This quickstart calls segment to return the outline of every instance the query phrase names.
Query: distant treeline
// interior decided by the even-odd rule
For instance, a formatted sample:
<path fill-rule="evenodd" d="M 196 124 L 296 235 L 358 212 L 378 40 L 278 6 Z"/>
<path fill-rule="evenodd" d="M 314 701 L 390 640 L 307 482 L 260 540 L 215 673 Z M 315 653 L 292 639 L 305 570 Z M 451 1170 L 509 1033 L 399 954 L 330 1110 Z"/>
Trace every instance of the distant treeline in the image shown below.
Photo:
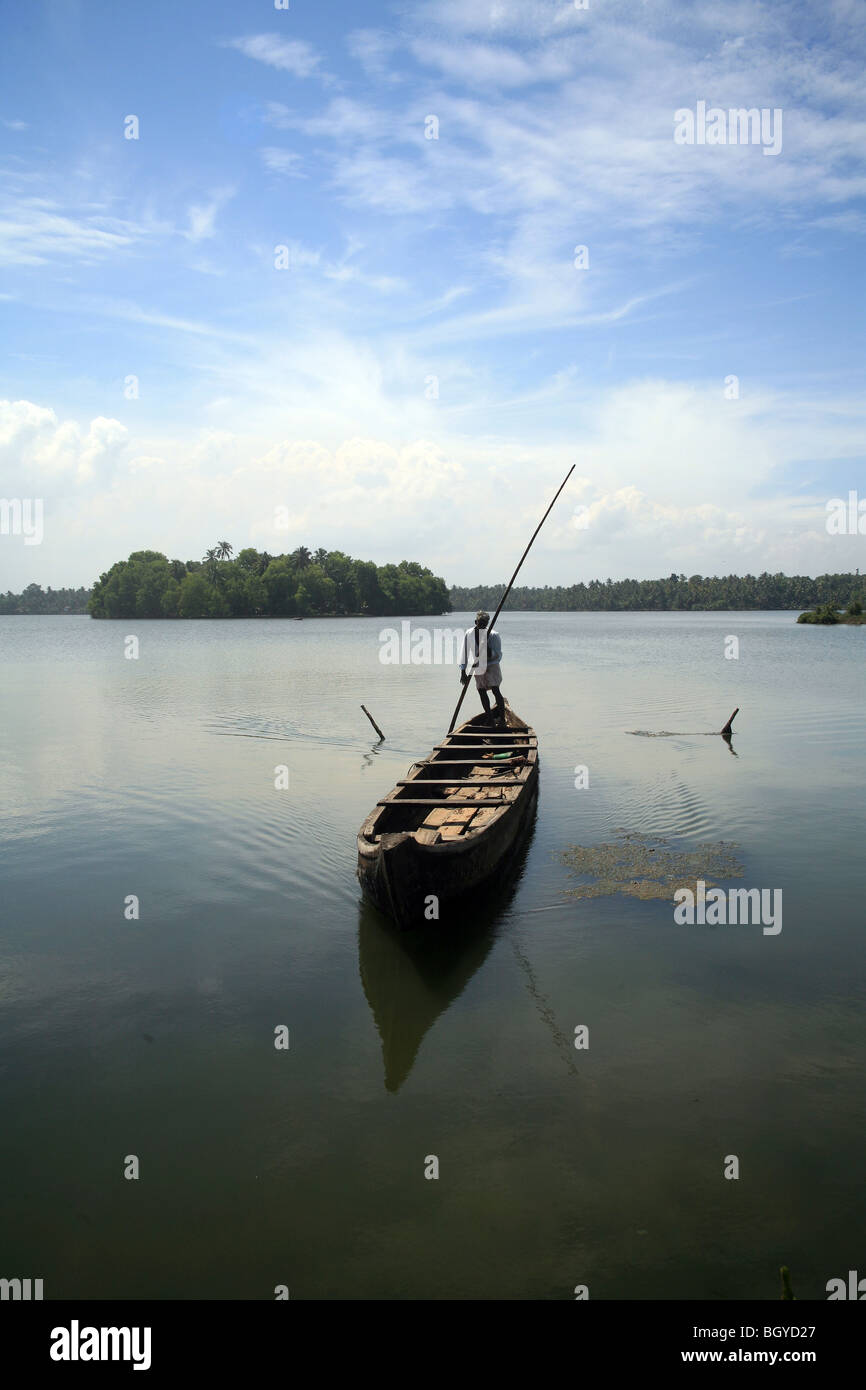
<path fill-rule="evenodd" d="M 338 551 L 312 553 L 304 547 L 277 558 L 248 547 L 232 560 L 232 547 L 223 541 L 201 561 L 168 560 L 161 552 L 138 551 L 101 576 L 92 589 L 53 589 L 31 584 L 20 594 L 0 594 L 0 614 L 82 614 L 89 611 L 95 617 L 311 616 L 320 614 L 431 615 L 454 611 L 494 610 L 506 586 L 451 587 L 414 561 L 382 566 L 354 559 Z M 592 581 L 569 586 L 517 587 L 509 595 L 508 609 L 559 611 L 845 609 L 853 602 L 866 603 L 866 576 L 848 573 L 811 577 L 762 574 L 758 576 L 690 577 L 674 574 L 659 580 Z"/>
<path fill-rule="evenodd" d="M 648 580 L 593 581 L 566 586 L 523 587 L 512 589 L 507 606 L 511 610 L 576 611 L 755 610 L 805 609 L 830 603 L 843 608 L 854 598 L 866 603 L 866 577 L 854 574 L 827 574 L 816 578 L 770 574 L 719 577 L 687 576 L 673 573 L 667 578 Z M 503 585 L 470 587 L 452 586 L 449 594 L 454 611 L 488 610 L 493 613 L 505 589 Z"/>
<path fill-rule="evenodd" d="M 76 589 L 54 589 L 50 587 L 45 591 L 35 582 L 25 588 L 21 594 L 13 594 L 10 590 L 4 595 L 0 594 L 0 615 L 18 614 L 29 615 L 83 614 L 87 612 L 87 605 L 91 590 L 83 587 Z"/>
<path fill-rule="evenodd" d="M 275 556 L 246 547 L 233 559 L 233 546 L 222 540 L 199 561 L 181 561 L 153 551 L 137 551 L 100 576 L 92 591 L 87 609 L 94 618 L 162 618 L 295 617 L 355 614 L 380 615 L 438 615 L 450 608 L 446 582 L 416 562 L 382 565 L 355 559 L 339 551 L 316 550 L 313 554 L 303 545 L 287 555 Z"/>

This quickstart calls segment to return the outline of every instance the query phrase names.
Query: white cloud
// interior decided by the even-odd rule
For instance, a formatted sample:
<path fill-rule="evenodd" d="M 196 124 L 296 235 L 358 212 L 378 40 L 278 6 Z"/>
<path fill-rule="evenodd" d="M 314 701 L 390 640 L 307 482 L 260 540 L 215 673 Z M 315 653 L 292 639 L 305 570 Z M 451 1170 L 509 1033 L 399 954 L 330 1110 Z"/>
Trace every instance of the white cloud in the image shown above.
<path fill-rule="evenodd" d="M 53 201 L 37 198 L 6 199 L 0 206 L 0 264 L 27 266 L 43 265 L 65 259 L 72 259 L 91 264 L 108 255 L 126 251 L 139 242 L 144 234 L 143 229 L 131 223 L 105 217 L 66 215 Z"/>
<path fill-rule="evenodd" d="M 806 47 L 784 13 L 742 4 L 700 7 L 671 28 L 670 16 L 614 0 L 585 13 L 561 2 L 442 0 L 406 12 L 401 33 L 387 38 L 366 29 L 349 37 L 350 49 L 374 62 L 398 43 L 421 69 L 404 109 L 344 98 L 312 116 L 272 107 L 273 123 L 333 140 L 332 167 L 337 187 L 349 202 L 376 211 L 414 215 L 460 210 L 514 221 L 518 227 L 591 220 L 597 240 L 615 227 L 653 232 L 740 216 L 776 227 L 779 213 L 824 203 L 837 204 L 866 191 L 859 65 L 848 51 L 844 20 L 837 14 L 830 48 Z M 682 147 L 673 143 L 674 111 L 701 98 L 729 107 L 783 107 L 783 154 L 770 160 L 753 146 Z M 423 117 L 432 111 L 440 120 L 440 140 L 424 142 Z M 541 101 L 532 84 L 546 83 Z"/>
<path fill-rule="evenodd" d="M 320 113 L 313 115 L 294 112 L 283 103 L 270 101 L 265 105 L 265 120 L 276 129 L 292 129 L 310 136 L 323 136 L 339 142 L 373 141 L 393 139 L 395 134 L 395 117 L 393 112 L 346 97 L 338 97 L 331 100 Z"/>
<path fill-rule="evenodd" d="M 261 149 L 260 154 L 263 164 L 272 172 L 292 177 L 302 178 L 306 177 L 299 167 L 302 163 L 302 158 L 298 153 L 275 147 L 268 146 Z"/>
<path fill-rule="evenodd" d="M 234 195 L 234 189 L 227 189 L 216 192 L 206 203 L 190 205 L 187 211 L 188 229 L 185 234 L 188 240 L 195 242 L 215 237 L 216 231 L 216 217 L 220 210 Z"/>
<path fill-rule="evenodd" d="M 104 481 L 115 468 L 128 437 L 127 428 L 115 419 L 96 417 L 85 430 L 74 420 L 59 421 L 54 411 L 25 400 L 14 401 L 2 400 L 0 404 L 0 457 L 6 489 L 16 485 L 25 493 L 34 488 L 62 487 L 70 482 L 80 485 Z"/>
<path fill-rule="evenodd" d="M 347 39 L 347 46 L 350 52 L 361 64 L 367 74 L 379 80 L 395 82 L 403 80 L 400 73 L 392 67 L 392 60 L 401 40 L 392 32 L 372 29 L 360 29 L 352 32 Z"/>
<path fill-rule="evenodd" d="M 126 322 L 168 330 L 179 335 L 187 335 L 249 346 L 256 342 L 255 332 L 245 333 L 216 326 L 207 321 L 184 319 L 162 312 L 158 309 L 147 310 L 130 301 L 91 298 L 84 306 L 89 314 L 113 318 Z"/>
<path fill-rule="evenodd" d="M 477 34 L 498 37 L 526 37 L 534 39 L 572 27 L 578 27 L 596 18 L 595 13 L 578 11 L 568 0 L 424 0 L 415 11 L 418 19 L 425 27 L 449 31 L 455 35 Z"/>
<path fill-rule="evenodd" d="M 569 443 L 533 438 L 538 404 L 517 412 L 506 433 L 457 433 L 418 390 L 411 404 L 393 398 L 375 363 L 351 356 L 333 340 L 304 345 L 305 378 L 283 360 L 274 363 L 273 389 L 284 388 L 280 409 L 298 428 L 283 430 L 254 397 L 245 401 L 250 430 L 213 427 L 190 437 L 130 438 L 119 421 L 98 418 L 83 427 L 29 401 L 0 404 L 0 460 L 17 462 L 20 495 L 66 496 L 70 482 L 87 486 L 68 537 L 64 572 L 50 582 L 83 582 L 129 551 L 145 545 L 184 557 L 194 555 L 212 534 L 277 551 L 302 543 L 340 548 L 375 559 L 418 557 L 452 582 L 492 581 L 507 573 L 570 463 L 579 468 L 539 541 L 525 582 L 574 582 L 581 578 L 775 570 L 814 572 L 852 568 L 861 562 L 858 537 L 828 537 L 824 528 L 826 498 L 819 492 L 771 495 L 774 477 L 790 460 L 851 458 L 853 487 L 863 430 L 862 402 L 836 400 L 829 409 L 807 399 L 755 392 L 750 402 L 725 401 L 716 387 L 688 387 L 661 379 L 637 381 L 582 399 Z M 289 534 L 276 527 L 276 508 L 287 507 L 294 520 Z M 257 374 L 253 367 L 235 383 L 239 399 L 246 396 Z M 363 418 L 380 425 L 370 433 L 352 432 L 351 421 Z M 484 515 L 484 544 L 479 549 L 470 519 Z M 334 381 L 340 381 L 339 406 L 335 414 Z M 232 401 L 226 416 L 238 418 Z"/>
<path fill-rule="evenodd" d="M 213 237 L 215 233 L 214 222 L 217 209 L 213 203 L 207 206 L 191 205 L 188 212 L 189 228 L 187 234 L 188 238 L 194 242 Z"/>
<path fill-rule="evenodd" d="M 286 71 L 299 78 L 319 75 L 320 57 L 309 42 L 299 39 L 285 39 L 275 34 L 260 34 L 226 41 L 225 46 L 233 48 L 246 56 L 282 71 Z"/>
<path fill-rule="evenodd" d="M 421 64 L 437 68 L 449 79 L 469 85 L 470 89 L 476 86 L 511 88 L 562 80 L 574 70 L 570 54 L 559 44 L 528 51 L 520 52 L 506 46 L 464 43 L 457 45 L 425 39 L 415 39 L 411 44 L 411 51 Z"/>

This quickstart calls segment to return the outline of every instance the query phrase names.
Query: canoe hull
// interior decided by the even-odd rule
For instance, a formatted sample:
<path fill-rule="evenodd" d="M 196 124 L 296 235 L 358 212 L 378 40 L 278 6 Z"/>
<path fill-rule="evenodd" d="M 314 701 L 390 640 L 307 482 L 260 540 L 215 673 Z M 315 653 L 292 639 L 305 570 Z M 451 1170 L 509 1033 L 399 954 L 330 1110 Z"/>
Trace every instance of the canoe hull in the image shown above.
<path fill-rule="evenodd" d="M 406 929 L 438 923 L 442 927 L 464 914 L 468 898 L 496 878 L 506 876 L 508 863 L 531 821 L 538 795 L 538 758 L 534 750 L 528 774 L 512 804 L 480 833 L 442 842 L 424 843 L 405 831 L 375 834 L 376 813 L 370 816 L 358 835 L 358 862 L 357 875 L 365 896 L 382 912 Z"/>
<path fill-rule="evenodd" d="M 467 897 L 487 884 L 503 869 L 506 856 L 516 849 L 531 818 L 537 800 L 538 777 L 537 770 L 514 808 L 473 843 L 421 845 L 410 835 L 383 836 L 377 847 L 359 846 L 358 879 L 367 898 L 382 912 L 404 927 L 421 926 L 432 921 L 445 924 L 460 908 Z M 430 897 L 436 897 L 438 916 L 431 916 Z"/>

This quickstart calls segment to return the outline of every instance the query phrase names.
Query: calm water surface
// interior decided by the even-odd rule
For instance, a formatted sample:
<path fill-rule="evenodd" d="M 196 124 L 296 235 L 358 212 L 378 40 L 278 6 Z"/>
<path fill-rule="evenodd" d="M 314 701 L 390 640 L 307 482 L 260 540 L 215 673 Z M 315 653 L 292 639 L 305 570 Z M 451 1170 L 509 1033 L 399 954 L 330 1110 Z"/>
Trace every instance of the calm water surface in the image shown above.
<path fill-rule="evenodd" d="M 378 620 L 100 623 L 81 618 L 0 618 L 2 789 L 0 796 L 0 1276 L 44 1277 L 46 1298 L 272 1298 L 275 1284 L 288 1284 L 292 1298 L 570 1298 L 579 1282 L 596 1298 L 778 1298 L 777 1266 L 789 1264 L 798 1298 L 825 1298 L 825 1282 L 863 1264 L 865 1164 L 863 994 L 866 629 L 797 628 L 793 614 L 511 614 L 501 621 L 505 695 L 538 732 L 542 761 L 539 812 L 516 887 L 454 934 L 404 942 L 360 899 L 354 875 L 356 829 L 373 805 L 444 732 L 459 688 L 453 667 L 381 665 Z M 617 896 L 575 900 L 562 850 L 609 841 L 618 828 L 667 837 L 673 847 L 735 841 L 749 886 L 783 889 L 783 928 L 676 926 L 669 903 Z M 733 750 L 700 732 L 718 728 L 738 704 Z M 359 703 L 364 700 L 388 737 L 377 747 Z M 590 1027 L 590 1050 L 574 1051 L 576 1025 Z M 740 1180 L 723 1179 L 727 1154 L 740 1157 Z M 290 1051 L 274 1050 L 274 1028 L 290 1028 Z M 123 658 L 127 633 L 140 637 L 139 660 Z M 127 895 L 140 897 L 140 920 L 124 920 Z M 128 1154 L 140 1159 L 139 1181 L 123 1179 Z M 439 1157 L 439 1181 L 424 1179 L 426 1155 Z M 739 636 L 739 660 L 724 659 L 727 635 Z M 289 767 L 290 790 L 274 789 L 277 766 Z M 589 788 L 574 789 L 576 765 L 589 767 Z M 670 738 L 633 737 L 628 730 L 673 731 Z"/>

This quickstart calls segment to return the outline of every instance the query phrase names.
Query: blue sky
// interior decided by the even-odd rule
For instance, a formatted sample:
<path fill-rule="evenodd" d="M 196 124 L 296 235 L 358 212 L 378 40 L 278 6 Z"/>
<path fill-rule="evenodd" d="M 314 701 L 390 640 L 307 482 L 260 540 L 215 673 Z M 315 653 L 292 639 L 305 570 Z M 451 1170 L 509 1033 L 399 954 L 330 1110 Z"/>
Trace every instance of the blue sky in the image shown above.
<path fill-rule="evenodd" d="M 590 0 L 586 11 L 559 0 L 433 0 L 409 5 L 290 2 L 116 4 L 101 0 L 34 0 L 6 15 L 0 71 L 0 493 L 45 499 L 43 544 L 0 535 L 0 585 L 87 583 L 116 559 L 144 546 L 192 559 L 219 538 L 280 552 L 306 542 L 379 560 L 419 559 L 455 583 L 506 578 L 543 506 L 572 462 L 577 472 L 525 570 L 526 582 L 769 569 L 812 573 L 863 566 L 866 538 L 826 534 L 826 499 L 866 488 L 864 452 L 864 4 L 628 3 Z M 782 110 L 782 149 L 768 156 L 759 144 L 675 144 L 675 110 L 707 107 Z M 139 119 L 139 139 L 123 138 L 128 115 Z M 588 267 L 574 267 L 575 246 L 588 247 Z M 288 269 L 275 268 L 276 247 L 287 246 Z"/>

